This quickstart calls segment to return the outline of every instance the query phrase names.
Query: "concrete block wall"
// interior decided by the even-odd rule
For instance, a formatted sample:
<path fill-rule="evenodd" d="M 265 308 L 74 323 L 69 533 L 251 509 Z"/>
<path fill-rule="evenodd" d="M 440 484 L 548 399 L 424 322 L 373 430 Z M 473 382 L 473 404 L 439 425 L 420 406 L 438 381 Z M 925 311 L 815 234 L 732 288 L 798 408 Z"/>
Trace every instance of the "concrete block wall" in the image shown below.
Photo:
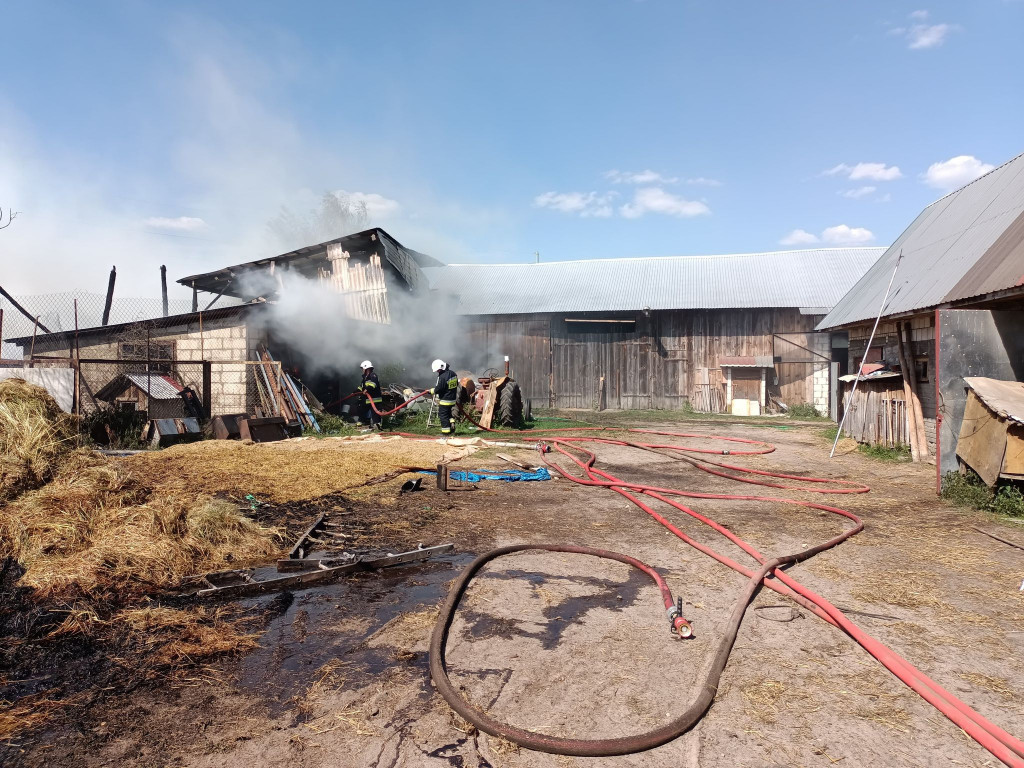
<path fill-rule="evenodd" d="M 250 343 L 250 329 L 244 317 L 229 317 L 205 323 L 200 334 L 198 320 L 191 320 L 178 326 L 152 329 L 148 336 L 151 343 L 174 342 L 174 360 L 178 363 L 212 361 L 211 380 L 212 414 L 247 412 L 256 398 L 252 367 L 245 362 L 255 359 L 255 342 Z M 79 343 L 81 358 L 121 360 L 121 344 L 126 341 L 145 343 L 146 331 L 120 329 L 109 334 L 84 334 Z M 136 369 L 126 359 L 124 364 L 83 364 L 82 369 L 83 391 L 82 404 L 85 413 L 95 409 L 88 392 L 96 392 L 119 374 Z M 180 365 L 173 369 L 182 383 L 202 394 L 202 365 Z M 71 352 L 68 342 L 36 343 L 36 354 L 70 356 Z"/>

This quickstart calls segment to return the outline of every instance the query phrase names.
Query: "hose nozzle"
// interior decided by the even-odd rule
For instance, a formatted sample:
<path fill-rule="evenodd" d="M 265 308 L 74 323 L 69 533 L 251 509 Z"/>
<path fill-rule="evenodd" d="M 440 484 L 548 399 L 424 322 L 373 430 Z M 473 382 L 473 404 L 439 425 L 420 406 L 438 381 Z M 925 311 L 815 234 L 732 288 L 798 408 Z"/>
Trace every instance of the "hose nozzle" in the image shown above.
<path fill-rule="evenodd" d="M 682 616 L 682 598 L 678 597 L 675 606 L 668 610 L 668 615 L 670 623 L 671 632 L 675 634 L 681 639 L 691 638 L 693 635 L 692 625 Z"/>

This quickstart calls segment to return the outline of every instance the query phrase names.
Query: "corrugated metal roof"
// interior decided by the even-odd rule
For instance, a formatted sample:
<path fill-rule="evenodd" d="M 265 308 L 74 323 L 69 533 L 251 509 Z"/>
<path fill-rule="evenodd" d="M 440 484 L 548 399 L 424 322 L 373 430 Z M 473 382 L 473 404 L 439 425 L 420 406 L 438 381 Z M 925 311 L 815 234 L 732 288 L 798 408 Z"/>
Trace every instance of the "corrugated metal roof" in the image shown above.
<path fill-rule="evenodd" d="M 172 400 L 178 398 L 182 387 L 172 380 L 163 375 L 155 373 L 127 373 L 116 377 L 96 393 L 95 398 L 110 402 L 132 385 L 147 393 L 150 398 L 158 400 Z"/>
<path fill-rule="evenodd" d="M 542 263 L 477 265 L 468 264 L 422 269 L 434 289 L 455 295 L 458 301 L 457 313 L 469 315 L 565 312 L 595 312 L 680 309 L 795 307 L 832 307 L 886 250 L 882 248 L 837 248 L 727 255 L 604 259 Z"/>
<path fill-rule="evenodd" d="M 1024 154 L 925 208 L 901 236 L 820 323 L 819 330 L 875 319 L 901 250 L 903 256 L 884 315 L 907 313 L 1014 287 L 1024 284 Z"/>

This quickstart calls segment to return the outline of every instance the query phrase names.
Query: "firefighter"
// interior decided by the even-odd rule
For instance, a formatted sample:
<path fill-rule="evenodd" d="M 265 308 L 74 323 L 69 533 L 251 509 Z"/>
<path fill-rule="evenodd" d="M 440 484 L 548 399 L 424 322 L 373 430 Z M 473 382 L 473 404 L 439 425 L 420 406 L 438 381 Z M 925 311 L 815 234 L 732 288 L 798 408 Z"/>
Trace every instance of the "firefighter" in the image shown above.
<path fill-rule="evenodd" d="M 383 401 L 379 380 L 374 371 L 371 361 L 365 359 L 360 366 L 362 370 L 362 377 L 359 389 L 363 394 L 365 406 L 365 419 L 372 429 L 381 430 L 381 416 L 373 409 L 374 404 L 379 411 L 382 407 Z"/>
<path fill-rule="evenodd" d="M 446 440 L 453 434 L 454 430 L 452 414 L 457 401 L 458 377 L 443 360 L 437 359 L 431 363 L 431 368 L 438 376 L 435 386 L 428 391 L 438 399 L 438 413 L 441 425 L 442 440 Z"/>

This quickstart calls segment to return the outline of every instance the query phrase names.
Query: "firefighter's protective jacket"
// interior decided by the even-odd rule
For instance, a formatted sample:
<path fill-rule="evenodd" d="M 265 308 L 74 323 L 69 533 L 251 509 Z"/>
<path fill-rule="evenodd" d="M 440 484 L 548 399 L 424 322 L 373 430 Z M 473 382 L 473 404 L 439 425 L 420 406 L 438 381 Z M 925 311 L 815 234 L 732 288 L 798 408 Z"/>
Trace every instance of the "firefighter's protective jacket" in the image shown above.
<path fill-rule="evenodd" d="M 442 406 L 452 406 L 456 405 L 457 399 L 458 376 L 448 367 L 438 373 L 438 378 L 436 384 L 429 392 L 438 397 L 438 404 Z"/>
<path fill-rule="evenodd" d="M 375 404 L 379 405 L 383 402 L 381 389 L 377 375 L 372 370 L 364 372 L 361 384 L 359 389 L 367 398 L 372 399 Z"/>

